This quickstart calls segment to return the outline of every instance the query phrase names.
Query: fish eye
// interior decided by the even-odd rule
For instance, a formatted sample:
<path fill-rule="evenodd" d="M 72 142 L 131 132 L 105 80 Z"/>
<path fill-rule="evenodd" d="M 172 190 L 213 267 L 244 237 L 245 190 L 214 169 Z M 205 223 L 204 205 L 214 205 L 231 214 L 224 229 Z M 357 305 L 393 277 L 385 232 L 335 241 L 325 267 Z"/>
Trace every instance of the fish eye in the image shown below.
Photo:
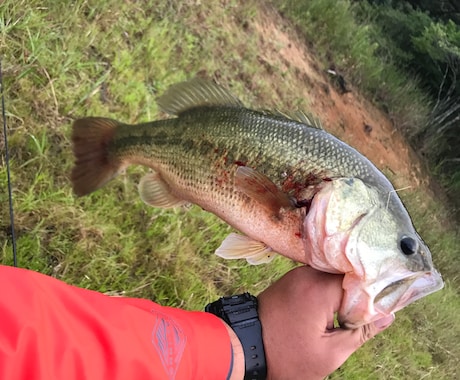
<path fill-rule="evenodd" d="M 400 247 L 404 255 L 412 255 L 416 253 L 417 251 L 417 242 L 412 238 L 407 236 L 403 236 L 400 242 Z"/>

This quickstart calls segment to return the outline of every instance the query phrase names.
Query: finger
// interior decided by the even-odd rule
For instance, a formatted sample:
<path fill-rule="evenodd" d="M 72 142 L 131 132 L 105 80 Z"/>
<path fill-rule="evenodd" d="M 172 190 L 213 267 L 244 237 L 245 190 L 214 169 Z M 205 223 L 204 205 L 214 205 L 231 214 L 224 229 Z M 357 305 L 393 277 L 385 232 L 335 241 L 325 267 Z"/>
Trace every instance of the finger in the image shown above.
<path fill-rule="evenodd" d="M 312 286 L 310 285 L 309 299 L 310 309 L 316 312 L 321 321 L 327 321 L 327 329 L 332 328 L 334 321 L 334 315 L 340 308 L 343 297 L 343 290 L 342 285 L 343 279 L 343 275 L 331 274 L 318 271 L 312 268 L 308 267 L 308 272 L 309 276 L 313 281 L 310 280 L 310 284 L 315 284 Z"/>
<path fill-rule="evenodd" d="M 297 275 L 301 277 L 297 283 L 301 286 L 305 287 L 307 292 L 313 296 L 313 301 L 323 304 L 327 301 L 327 302 L 340 305 L 340 302 L 343 295 L 342 285 L 343 275 L 333 274 L 322 272 L 308 266 L 304 266 L 296 269 L 298 269 Z"/>
<path fill-rule="evenodd" d="M 339 310 L 343 294 L 342 285 L 343 275 L 331 274 L 319 271 L 307 266 L 299 266 L 287 273 L 279 280 L 259 295 L 259 298 L 263 300 L 268 298 L 275 302 L 282 302 L 284 309 L 288 308 L 297 314 L 304 315 L 308 314 L 310 320 L 315 322 L 312 327 L 317 331 L 324 331 L 332 328 L 334 323 L 334 313 Z M 286 299 L 291 299 L 293 302 L 285 302 Z"/>

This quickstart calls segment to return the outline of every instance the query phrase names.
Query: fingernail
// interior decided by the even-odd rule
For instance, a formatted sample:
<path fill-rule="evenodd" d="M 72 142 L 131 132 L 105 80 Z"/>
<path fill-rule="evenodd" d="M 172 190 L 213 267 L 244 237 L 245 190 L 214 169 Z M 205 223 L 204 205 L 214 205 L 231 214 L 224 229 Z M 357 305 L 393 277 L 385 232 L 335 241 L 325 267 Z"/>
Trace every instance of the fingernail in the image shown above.
<path fill-rule="evenodd" d="M 380 330 L 382 330 L 386 328 L 390 325 L 392 324 L 395 319 L 395 315 L 393 313 L 389 315 L 375 321 L 374 320 L 374 325 Z"/>

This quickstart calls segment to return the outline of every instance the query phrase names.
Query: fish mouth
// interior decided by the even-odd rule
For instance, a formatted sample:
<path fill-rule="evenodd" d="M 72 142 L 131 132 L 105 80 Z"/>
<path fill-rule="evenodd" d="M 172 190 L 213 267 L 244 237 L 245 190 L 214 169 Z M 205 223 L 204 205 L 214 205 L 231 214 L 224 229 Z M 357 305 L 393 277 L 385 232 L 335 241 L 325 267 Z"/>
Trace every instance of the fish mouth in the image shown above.
<path fill-rule="evenodd" d="M 361 279 L 350 277 L 348 280 L 348 287 L 344 287 L 345 293 L 339 313 L 339 322 L 341 326 L 345 328 L 354 329 L 382 318 L 398 311 L 417 300 L 441 289 L 444 285 L 441 275 L 434 269 L 423 272 L 409 272 L 392 277 L 395 280 L 388 284 L 388 280 L 369 284 L 363 288 L 359 287 Z M 344 282 L 348 279 L 346 275 Z"/>
<path fill-rule="evenodd" d="M 432 271 L 413 274 L 409 275 L 390 284 L 381 290 L 376 296 L 374 300 L 374 307 L 377 314 L 381 314 L 382 316 L 397 312 L 398 311 L 415 301 L 443 288 L 444 284 L 441 275 L 434 268 Z"/>

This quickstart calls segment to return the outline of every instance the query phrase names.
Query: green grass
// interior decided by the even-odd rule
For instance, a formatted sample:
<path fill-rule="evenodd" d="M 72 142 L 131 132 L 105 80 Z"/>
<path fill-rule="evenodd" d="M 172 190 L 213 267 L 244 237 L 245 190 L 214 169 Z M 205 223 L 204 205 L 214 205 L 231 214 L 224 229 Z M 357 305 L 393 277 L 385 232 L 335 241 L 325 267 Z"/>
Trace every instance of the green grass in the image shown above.
<path fill-rule="evenodd" d="M 91 115 L 109 116 L 133 123 L 154 119 L 159 115 L 154 99 L 171 84 L 198 74 L 216 79 L 227 86 L 247 104 L 267 108 L 294 109 L 307 107 L 309 99 L 300 99 L 296 92 L 297 76 L 280 64 L 262 65 L 257 33 L 252 25 L 261 15 L 258 2 L 210 1 L 201 7 L 197 2 L 159 1 L 153 6 L 147 1 L 130 2 L 118 0 L 68 1 L 6 0 L 0 4 L 0 45 L 4 74 L 19 265 L 51 275 L 76 285 L 109 293 L 150 298 L 162 304 L 198 310 L 218 296 L 244 291 L 258 293 L 294 265 L 281 257 L 268 266 L 252 267 L 242 261 L 226 262 L 212 254 L 231 229 L 215 217 L 196 207 L 165 211 L 145 206 L 140 200 L 135 187 L 145 169 L 133 168 L 96 193 L 84 198 L 74 198 L 68 178 L 72 163 L 69 135 L 73 118 Z M 460 328 L 456 322 L 460 308 L 458 264 L 459 239 L 454 227 L 444 227 L 448 214 L 438 202 L 423 192 L 407 195 L 405 200 L 421 233 L 432 248 L 435 260 L 446 278 L 446 289 L 420 301 L 400 312 L 393 326 L 356 353 L 332 378 L 363 379 L 411 379 L 416 378 L 453 379 L 458 377 Z M 0 171 L 0 262 L 12 265 L 5 169 L 2 161 Z M 332 28 L 341 21 L 333 19 L 327 28 Z"/>
<path fill-rule="evenodd" d="M 302 31 L 306 39 L 314 46 L 317 56 L 327 70 L 332 64 L 350 82 L 359 87 L 364 94 L 377 105 L 384 108 L 396 125 L 407 136 L 413 136 L 418 133 L 427 121 L 430 110 L 429 97 L 420 88 L 418 80 L 405 74 L 394 65 L 394 58 L 389 55 L 384 57 L 376 54 L 381 47 L 374 37 L 379 31 L 371 19 L 367 22 L 358 22 L 353 8 L 365 7 L 359 2 L 354 3 L 348 0 L 311 0 L 307 1 L 285 0 L 274 1 Z"/>

